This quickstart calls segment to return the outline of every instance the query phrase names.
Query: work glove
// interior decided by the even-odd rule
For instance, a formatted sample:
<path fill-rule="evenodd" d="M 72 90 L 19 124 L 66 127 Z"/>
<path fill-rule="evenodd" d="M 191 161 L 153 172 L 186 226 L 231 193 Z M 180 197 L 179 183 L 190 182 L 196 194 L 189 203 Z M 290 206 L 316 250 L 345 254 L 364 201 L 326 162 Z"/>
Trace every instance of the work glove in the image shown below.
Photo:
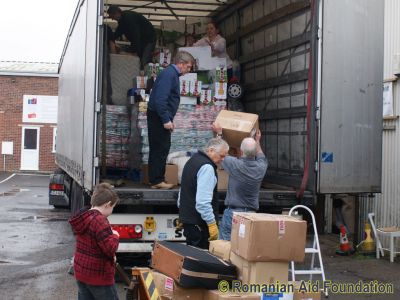
<path fill-rule="evenodd" d="M 218 239 L 219 233 L 218 227 L 216 223 L 217 222 L 212 222 L 214 223 L 208 224 L 209 236 L 209 241 L 216 240 Z"/>
<path fill-rule="evenodd" d="M 179 229 L 179 230 L 183 229 L 183 224 L 180 220 L 179 218 L 177 219 L 175 219 L 174 222 L 175 229 Z"/>

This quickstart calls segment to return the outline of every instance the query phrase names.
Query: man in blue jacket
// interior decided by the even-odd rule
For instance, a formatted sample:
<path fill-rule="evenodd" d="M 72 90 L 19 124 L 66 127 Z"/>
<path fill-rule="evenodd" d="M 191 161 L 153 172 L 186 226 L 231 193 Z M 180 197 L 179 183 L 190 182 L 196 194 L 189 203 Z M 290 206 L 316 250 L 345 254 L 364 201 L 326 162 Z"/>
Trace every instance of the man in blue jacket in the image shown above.
<path fill-rule="evenodd" d="M 148 133 L 150 150 L 149 155 L 149 180 L 153 189 L 170 189 L 174 186 L 165 182 L 165 167 L 171 144 L 171 133 L 174 129 L 174 125 L 173 120 L 178 108 L 180 101 L 180 95 L 179 76 L 186 74 L 190 71 L 194 63 L 194 58 L 190 53 L 183 51 L 179 51 L 176 56 L 173 64 L 164 69 L 157 78 L 151 92 L 147 111 Z"/>

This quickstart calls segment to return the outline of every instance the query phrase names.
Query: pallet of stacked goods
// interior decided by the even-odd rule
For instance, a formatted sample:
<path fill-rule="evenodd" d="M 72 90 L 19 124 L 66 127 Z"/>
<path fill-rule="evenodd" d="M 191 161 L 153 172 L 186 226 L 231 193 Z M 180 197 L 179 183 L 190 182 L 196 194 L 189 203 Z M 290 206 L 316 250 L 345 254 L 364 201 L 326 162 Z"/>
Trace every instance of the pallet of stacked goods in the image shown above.
<path fill-rule="evenodd" d="M 126 169 L 128 168 L 129 150 L 130 128 L 130 123 L 128 111 L 126 106 L 110 105 L 106 105 L 106 115 L 105 130 L 106 138 L 105 140 L 106 144 L 105 148 L 106 152 L 106 166 L 109 168 Z M 103 149 L 102 145 L 100 145 L 100 149 Z"/>

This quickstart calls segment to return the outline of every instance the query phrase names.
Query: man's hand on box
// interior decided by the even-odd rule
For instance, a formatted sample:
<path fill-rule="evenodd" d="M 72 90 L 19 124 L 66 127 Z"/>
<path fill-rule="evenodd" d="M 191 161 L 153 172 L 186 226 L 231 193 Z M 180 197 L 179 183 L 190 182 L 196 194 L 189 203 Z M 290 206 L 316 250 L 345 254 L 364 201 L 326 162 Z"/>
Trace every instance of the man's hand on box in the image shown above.
<path fill-rule="evenodd" d="M 212 130 L 218 135 L 222 135 L 222 128 L 218 122 L 213 122 L 212 126 Z"/>

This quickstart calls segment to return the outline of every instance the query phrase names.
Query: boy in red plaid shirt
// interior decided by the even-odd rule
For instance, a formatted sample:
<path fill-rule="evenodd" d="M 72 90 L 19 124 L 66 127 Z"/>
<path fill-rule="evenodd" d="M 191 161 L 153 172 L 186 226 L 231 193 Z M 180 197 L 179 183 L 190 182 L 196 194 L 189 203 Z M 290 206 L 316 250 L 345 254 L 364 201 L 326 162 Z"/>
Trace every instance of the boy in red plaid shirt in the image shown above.
<path fill-rule="evenodd" d="M 112 229 L 107 217 L 112 214 L 113 209 L 119 199 L 112 186 L 106 183 L 102 183 L 95 186 L 91 200 L 91 208 L 88 210 L 83 210 L 71 217 L 69 221 L 76 236 L 76 248 L 74 256 L 74 271 L 78 286 L 78 300 L 102 300 L 100 299 L 111 300 L 118 299 L 114 278 L 115 272 L 115 254 L 118 248 L 119 242 L 119 233 Z"/>

